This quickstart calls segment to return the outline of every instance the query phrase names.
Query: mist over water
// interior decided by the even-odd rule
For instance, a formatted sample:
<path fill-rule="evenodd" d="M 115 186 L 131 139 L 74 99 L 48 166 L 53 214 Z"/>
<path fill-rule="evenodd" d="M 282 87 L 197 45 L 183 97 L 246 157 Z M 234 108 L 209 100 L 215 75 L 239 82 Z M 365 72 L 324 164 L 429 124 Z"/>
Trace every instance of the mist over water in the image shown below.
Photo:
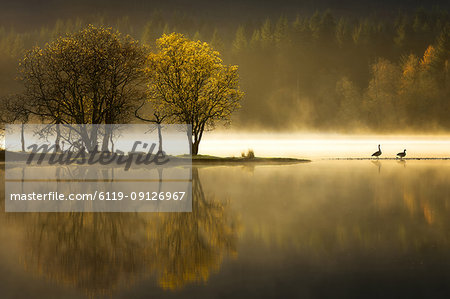
<path fill-rule="evenodd" d="M 407 158 L 450 158 L 450 135 L 355 135 L 327 134 L 283 133 L 254 133 L 218 132 L 206 134 L 200 149 L 201 154 L 223 156 L 240 156 L 242 152 L 247 152 L 248 149 L 253 149 L 256 156 L 267 157 L 291 157 L 313 159 L 344 158 L 370 158 L 372 153 L 378 150 L 377 147 L 380 143 L 383 154 L 379 158 L 395 158 L 397 153 L 407 150 Z"/>

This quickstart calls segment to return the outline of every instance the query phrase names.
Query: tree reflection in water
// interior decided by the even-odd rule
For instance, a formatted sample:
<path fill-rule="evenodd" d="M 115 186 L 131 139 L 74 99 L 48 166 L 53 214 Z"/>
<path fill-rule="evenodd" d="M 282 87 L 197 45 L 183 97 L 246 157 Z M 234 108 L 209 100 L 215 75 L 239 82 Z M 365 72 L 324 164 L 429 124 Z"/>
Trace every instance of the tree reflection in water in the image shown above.
<path fill-rule="evenodd" d="M 193 207 L 191 213 L 35 213 L 16 218 L 27 226 L 27 240 L 24 260 L 27 269 L 55 282 L 81 289 L 90 295 L 111 294 L 113 290 L 123 286 L 128 286 L 154 273 L 160 286 L 166 289 L 177 289 L 194 282 L 206 281 L 212 273 L 220 268 L 224 256 L 236 254 L 237 229 L 235 217 L 231 213 L 228 205 L 204 193 L 197 168 L 193 168 Z"/>
<path fill-rule="evenodd" d="M 192 281 L 207 281 L 212 271 L 216 271 L 220 268 L 224 252 L 236 254 L 237 227 L 234 219 L 226 205 L 205 195 L 202 187 L 197 168 L 193 168 L 193 202 L 192 213 L 167 213 L 160 215 L 160 222 L 155 231 L 152 239 L 157 242 L 153 248 L 157 249 L 155 255 L 159 262 L 155 264 L 159 283 L 163 287 L 167 289 L 177 289 Z"/>
<path fill-rule="evenodd" d="M 447 271 L 450 266 L 446 263 L 450 246 L 449 163 L 441 161 L 407 161 L 407 168 L 396 161 L 383 161 L 382 170 L 368 161 L 328 161 L 308 165 L 256 167 L 254 173 L 234 167 L 211 167 L 193 170 L 193 184 L 194 200 L 192 213 L 84 214 L 54 214 L 0 213 L 0 223 L 5 219 L 10 222 L 0 226 L 4 236 L 24 235 L 22 228 L 29 230 L 29 238 L 19 250 L 25 252 L 27 268 L 53 281 L 60 281 L 94 295 L 113 292 L 148 276 L 148 281 L 157 281 L 164 289 L 175 289 L 191 283 L 205 281 L 220 267 L 225 256 L 236 251 L 237 233 L 235 214 L 220 199 L 231 197 L 234 210 L 242 214 L 242 225 L 245 229 L 240 238 L 240 259 L 236 264 L 249 266 L 249 273 L 261 272 L 255 276 L 255 284 L 244 284 L 241 288 L 261 287 L 258 276 L 273 280 L 282 272 L 295 280 L 294 287 L 301 287 L 301 283 L 316 286 L 319 280 L 329 282 L 338 277 L 338 281 L 354 283 L 355 274 L 369 281 L 388 279 L 391 287 L 398 277 L 408 277 L 418 274 L 416 282 L 429 286 L 436 282 L 442 285 L 446 277 L 436 279 L 428 273 Z M 241 282 L 241 276 L 229 271 L 223 275 L 238 286 Z M 215 283 L 203 291 L 220 291 Z M 18 246 L 1 245 L 10 253 Z M 308 280 L 309 269 L 314 269 L 312 280 Z M 304 263 L 305 267 L 291 267 Z M 0 197 L 2 208 L 4 198 Z M 0 256 L 0 262 L 7 256 Z M 212 190 L 214 197 L 207 191 Z"/>

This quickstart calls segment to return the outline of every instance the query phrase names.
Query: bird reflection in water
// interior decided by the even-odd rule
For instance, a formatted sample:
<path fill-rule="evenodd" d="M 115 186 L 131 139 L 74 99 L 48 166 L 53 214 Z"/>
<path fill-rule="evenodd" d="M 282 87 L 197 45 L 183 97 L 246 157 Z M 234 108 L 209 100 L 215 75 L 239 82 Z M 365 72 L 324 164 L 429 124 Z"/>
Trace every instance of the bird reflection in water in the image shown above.
<path fill-rule="evenodd" d="M 397 162 L 399 165 L 403 165 L 404 168 L 406 168 L 406 160 L 402 159 L 398 159 Z"/>
<path fill-rule="evenodd" d="M 378 168 L 378 173 L 380 173 L 382 164 L 381 163 L 379 160 L 372 160 L 371 163 Z"/>

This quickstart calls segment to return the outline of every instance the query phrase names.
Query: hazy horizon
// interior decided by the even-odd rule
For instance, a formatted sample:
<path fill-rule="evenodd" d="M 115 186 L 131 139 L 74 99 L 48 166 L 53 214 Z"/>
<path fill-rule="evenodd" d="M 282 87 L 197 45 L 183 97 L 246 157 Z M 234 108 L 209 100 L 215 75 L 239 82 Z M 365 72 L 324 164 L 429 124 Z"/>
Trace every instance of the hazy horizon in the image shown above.
<path fill-rule="evenodd" d="M 6 3 L 0 14 L 0 97 L 22 92 L 22 84 L 16 80 L 18 63 L 26 51 L 37 45 L 42 47 L 59 37 L 79 30 L 89 24 L 111 27 L 151 47 L 163 33 L 179 32 L 192 39 L 205 41 L 220 52 L 225 63 L 239 67 L 241 89 L 245 94 L 241 104 L 242 108 L 232 115 L 232 129 L 247 131 L 308 131 L 350 133 L 435 133 L 450 132 L 450 66 L 450 20 L 447 1 L 348 1 L 336 3 L 332 1 L 287 1 L 264 3 L 247 0 L 222 3 L 207 1 L 111 1 L 29 1 Z"/>

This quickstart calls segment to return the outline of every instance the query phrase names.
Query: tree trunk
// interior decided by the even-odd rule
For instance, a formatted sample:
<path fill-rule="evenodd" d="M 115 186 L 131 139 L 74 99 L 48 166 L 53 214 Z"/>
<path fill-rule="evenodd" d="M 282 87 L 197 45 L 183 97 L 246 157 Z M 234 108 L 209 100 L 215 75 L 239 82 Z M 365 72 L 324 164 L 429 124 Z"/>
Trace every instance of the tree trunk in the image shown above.
<path fill-rule="evenodd" d="M 114 145 L 113 136 L 114 135 L 110 134 L 110 138 L 111 148 L 111 152 L 114 153 Z"/>
<path fill-rule="evenodd" d="M 55 124 L 56 128 L 56 133 L 55 146 L 55 150 L 56 152 L 60 152 L 60 142 L 61 136 L 60 127 L 59 123 L 57 123 Z"/>
<path fill-rule="evenodd" d="M 186 133 L 188 141 L 189 147 L 189 154 L 192 155 L 193 153 L 193 146 L 192 137 L 192 133 L 189 129 Z"/>
<path fill-rule="evenodd" d="M 21 133 L 21 140 L 22 152 L 25 152 L 25 144 L 24 129 L 25 124 L 23 123 L 22 122 Z"/>
<path fill-rule="evenodd" d="M 159 148 L 158 152 L 161 153 L 162 153 L 162 139 L 161 124 L 159 123 L 157 124 L 158 132 L 159 144 Z"/>
<path fill-rule="evenodd" d="M 198 140 L 197 140 L 193 142 L 192 145 L 192 155 L 196 155 L 198 154 L 199 146 L 200 141 Z"/>
<path fill-rule="evenodd" d="M 109 150 L 109 141 L 111 136 L 112 138 L 112 131 L 111 124 L 105 124 L 105 130 L 102 143 L 102 147 L 101 151 L 104 152 L 108 152 Z"/>
<path fill-rule="evenodd" d="M 98 139 L 97 141 L 98 135 L 98 126 L 97 124 L 93 124 L 91 128 L 90 145 L 90 149 L 87 151 L 90 153 L 94 152 L 98 150 Z"/>
<path fill-rule="evenodd" d="M 85 124 L 83 124 L 82 126 L 81 124 L 80 132 L 81 142 L 79 146 L 80 149 L 87 150 L 89 153 L 91 145 L 91 140 L 88 133 L 87 128 Z"/>

